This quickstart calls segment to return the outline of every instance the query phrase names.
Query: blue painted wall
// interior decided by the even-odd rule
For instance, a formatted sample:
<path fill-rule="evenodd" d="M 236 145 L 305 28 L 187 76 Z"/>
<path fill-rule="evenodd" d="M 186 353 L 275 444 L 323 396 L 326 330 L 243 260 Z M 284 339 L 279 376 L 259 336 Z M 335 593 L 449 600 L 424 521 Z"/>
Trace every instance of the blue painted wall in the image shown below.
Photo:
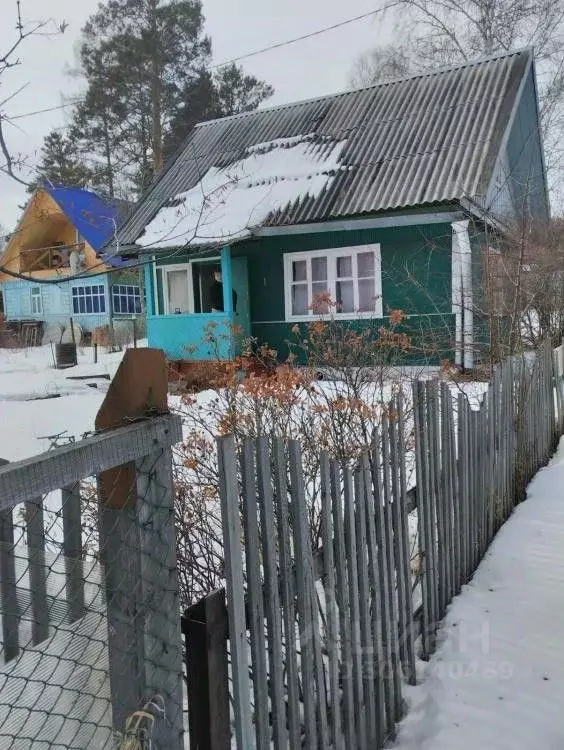
<path fill-rule="evenodd" d="M 51 323 L 68 324 L 70 315 L 85 331 L 92 331 L 97 327 L 109 324 L 111 316 L 110 282 L 107 274 L 78 278 L 70 282 L 62 282 L 58 284 L 37 284 L 32 281 L 16 280 L 4 283 L 0 285 L 4 300 L 4 310 L 7 321 L 26 319 L 31 320 L 35 319 Z M 72 308 L 72 287 L 83 287 L 93 285 L 104 285 L 106 300 L 106 313 L 99 313 L 75 314 Z M 39 287 L 41 291 L 42 303 L 42 313 L 32 314 L 31 307 L 31 291 L 32 287 Z"/>
<path fill-rule="evenodd" d="M 245 266 L 235 267 L 243 260 L 247 265 L 248 288 L 245 293 L 238 287 L 238 297 L 249 307 L 250 331 L 257 340 L 277 350 L 282 361 L 289 355 L 287 341 L 293 339 L 292 331 L 294 324 L 285 320 L 283 253 L 377 243 L 381 244 L 384 316 L 394 309 L 401 309 L 410 316 L 401 327 L 412 338 L 413 350 L 409 354 L 410 364 L 436 364 L 449 357 L 452 349 L 454 323 L 451 294 L 451 255 L 452 229 L 450 223 L 445 223 L 381 229 L 355 230 L 263 238 L 240 243 L 233 247 L 231 262 L 233 285 Z M 154 276 L 148 263 L 145 267 L 148 318 L 147 325 L 149 345 L 162 349 L 173 359 L 208 359 L 213 356 L 209 346 L 202 344 L 206 324 L 215 316 L 199 315 L 155 315 L 155 309 L 163 309 L 162 290 L 154 288 Z M 380 327 L 388 324 L 386 317 L 347 322 L 348 327 L 371 328 L 377 337 Z M 225 316 L 222 335 L 223 345 L 222 356 L 229 356 L 228 320 Z M 234 319 L 248 332 L 249 323 Z M 240 341 L 235 341 L 232 350 L 236 351 Z M 228 259 L 224 254 L 222 259 L 225 267 Z M 182 260 L 175 256 L 175 263 Z M 156 297 L 160 305 L 155 306 Z"/>
<path fill-rule="evenodd" d="M 163 349 L 168 357 L 173 360 L 186 360 L 191 359 L 202 360 L 229 359 L 232 352 L 232 339 L 231 332 L 233 316 L 226 313 L 212 313 L 206 314 L 147 315 L 147 333 L 149 346 Z"/>
<path fill-rule="evenodd" d="M 154 288 L 153 265 L 148 263 L 144 267 L 144 278 L 146 294 L 148 344 L 152 347 L 163 349 L 170 360 L 200 360 L 229 359 L 233 356 L 236 345 L 232 330 L 237 317 L 227 309 L 232 306 L 232 298 L 226 296 L 226 311 L 221 313 L 213 313 L 156 315 L 156 297 L 160 292 Z M 225 289 L 230 289 L 232 274 L 230 251 L 225 247 L 220 255 Z M 158 309 L 163 309 L 162 291 L 161 289 Z M 175 258 L 176 264 L 184 259 Z"/>
<path fill-rule="evenodd" d="M 499 160 L 487 200 L 487 206 L 496 216 L 509 221 L 533 218 L 541 222 L 547 221 L 549 217 L 549 209 L 545 178 L 541 135 L 539 129 L 538 108 L 534 72 L 531 66 L 524 86 L 522 94 L 508 138 Z"/>

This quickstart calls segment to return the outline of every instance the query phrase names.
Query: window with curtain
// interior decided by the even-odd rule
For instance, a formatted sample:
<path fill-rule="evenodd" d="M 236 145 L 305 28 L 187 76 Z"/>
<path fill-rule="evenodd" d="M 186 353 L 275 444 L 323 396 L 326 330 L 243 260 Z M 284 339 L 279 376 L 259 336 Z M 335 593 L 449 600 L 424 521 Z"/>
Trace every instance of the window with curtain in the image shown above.
<path fill-rule="evenodd" d="M 380 251 L 380 245 L 370 245 L 302 253 L 292 253 L 284 255 L 286 320 L 302 320 L 315 315 L 331 313 L 337 318 L 372 317 L 382 317 Z"/>
<path fill-rule="evenodd" d="M 42 301 L 41 286 L 36 286 L 31 288 L 31 314 L 42 314 L 43 310 Z"/>

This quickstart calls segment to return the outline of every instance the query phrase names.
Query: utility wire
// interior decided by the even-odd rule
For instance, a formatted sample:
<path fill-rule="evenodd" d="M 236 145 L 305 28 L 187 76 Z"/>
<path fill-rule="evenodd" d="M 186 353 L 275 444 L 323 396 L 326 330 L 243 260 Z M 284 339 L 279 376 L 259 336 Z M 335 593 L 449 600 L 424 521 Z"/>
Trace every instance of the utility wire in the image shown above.
<path fill-rule="evenodd" d="M 399 0 L 388 4 L 378 9 L 367 12 L 309 33 L 281 42 L 272 44 L 266 47 L 238 56 L 219 64 L 213 65 L 211 69 L 216 69 L 227 66 L 245 59 L 255 56 L 305 40 L 309 39 L 328 32 L 370 17 L 399 5 Z"/>
<path fill-rule="evenodd" d="M 33 116 L 54 111 L 65 109 L 67 107 L 73 106 L 82 102 L 84 99 L 76 99 L 61 104 L 46 108 L 24 113 L 10 116 L 3 118 L 8 122 Z"/>
<path fill-rule="evenodd" d="M 263 48 L 252 51 L 211 66 L 211 70 L 216 70 L 240 61 L 244 60 L 309 39 L 379 14 L 399 5 L 399 0 L 397 0 L 380 8 L 346 19 L 342 21 L 302 35 L 291 39 L 269 45 Z M 10 121 L 25 118 L 63 109 L 80 103 L 84 100 L 80 98 L 72 101 L 46 108 L 18 114 L 5 119 Z"/>

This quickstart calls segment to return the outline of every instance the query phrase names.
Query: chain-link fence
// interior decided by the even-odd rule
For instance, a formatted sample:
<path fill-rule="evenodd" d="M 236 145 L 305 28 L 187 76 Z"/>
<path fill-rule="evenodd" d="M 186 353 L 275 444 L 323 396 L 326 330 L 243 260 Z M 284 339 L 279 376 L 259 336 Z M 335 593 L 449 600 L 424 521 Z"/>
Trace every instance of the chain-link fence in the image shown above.
<path fill-rule="evenodd" d="M 181 638 L 175 553 L 171 446 L 181 439 L 180 419 L 167 415 L 135 421 L 127 426 L 95 434 L 83 440 L 67 443 L 40 455 L 0 467 L 0 576 L 1 598 L 0 703 L 0 748 L 55 748 L 79 750 L 106 748 L 181 748 L 183 707 Z"/>

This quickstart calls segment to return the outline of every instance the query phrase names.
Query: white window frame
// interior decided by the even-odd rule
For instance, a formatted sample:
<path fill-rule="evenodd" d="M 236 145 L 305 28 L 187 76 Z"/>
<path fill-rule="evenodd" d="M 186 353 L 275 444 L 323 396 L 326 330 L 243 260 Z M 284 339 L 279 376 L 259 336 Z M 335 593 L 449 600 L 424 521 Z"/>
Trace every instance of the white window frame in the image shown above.
<path fill-rule="evenodd" d="M 105 287 L 102 283 L 93 283 L 86 285 L 77 285 L 71 287 L 71 306 L 73 315 L 96 315 L 94 316 L 106 315 L 108 311 L 108 301 Z M 104 300 L 104 310 L 87 312 L 75 311 L 74 304 L 75 299 L 79 302 L 81 298 L 85 300 L 89 295 L 92 299 L 96 297 Z M 93 287 L 102 288 L 102 293 L 98 292 L 94 295 L 92 292 Z M 83 289 L 84 291 L 83 295 L 76 294 L 76 297 L 73 291 Z M 90 294 L 86 294 L 86 290 L 90 290 Z"/>
<path fill-rule="evenodd" d="M 194 312 L 194 297 L 193 274 L 192 268 L 194 263 L 216 263 L 221 261 L 220 257 L 215 257 L 203 258 L 190 261 L 185 263 L 161 265 L 159 267 L 162 277 L 164 311 L 162 314 L 168 315 L 177 315 L 174 311 L 170 311 L 169 307 L 168 282 L 168 272 L 183 270 L 187 272 L 188 289 L 188 302 L 189 310 L 186 314 L 201 314 Z M 155 291 L 155 297 L 157 301 L 156 310 L 158 306 L 158 292 L 156 270 L 156 264 L 154 277 Z M 156 313 L 161 315 L 160 311 Z"/>
<path fill-rule="evenodd" d="M 30 292 L 31 315 L 39 315 L 43 314 L 42 294 L 41 290 L 41 286 L 32 286 Z"/>
<path fill-rule="evenodd" d="M 162 275 L 163 289 L 163 294 L 164 314 L 169 315 L 176 314 L 173 309 L 172 312 L 169 307 L 169 295 L 168 274 L 177 271 L 185 271 L 187 276 L 188 292 L 188 311 L 182 314 L 192 314 L 194 309 L 193 286 L 193 280 L 191 263 L 183 263 L 181 264 L 175 264 L 160 266 Z"/>
<path fill-rule="evenodd" d="M 305 252 L 284 253 L 284 283 L 285 305 L 285 321 L 290 322 L 304 322 L 320 317 L 320 314 L 309 309 L 307 314 L 292 315 L 292 262 L 307 260 L 308 306 L 312 303 L 311 259 L 319 257 L 327 257 L 328 291 L 332 299 L 336 301 L 336 257 L 352 256 L 353 272 L 354 304 L 358 309 L 358 268 L 357 255 L 373 251 L 375 263 L 374 267 L 375 279 L 375 310 L 368 312 L 351 312 L 343 313 L 333 308 L 326 315 L 342 320 L 383 318 L 382 284 L 381 271 L 381 250 L 379 243 L 374 244 L 318 250 Z"/>
<path fill-rule="evenodd" d="M 115 315 L 138 315 L 142 314 L 142 291 L 139 284 L 117 283 L 112 285 L 111 289 L 112 303 L 112 310 Z M 133 307 L 135 308 L 135 302 L 138 298 L 139 304 L 139 310 L 128 311 L 116 310 L 116 296 L 120 298 L 124 297 L 128 300 L 128 294 L 127 290 L 132 290 Z M 117 291 L 121 289 L 127 291 Z"/>

